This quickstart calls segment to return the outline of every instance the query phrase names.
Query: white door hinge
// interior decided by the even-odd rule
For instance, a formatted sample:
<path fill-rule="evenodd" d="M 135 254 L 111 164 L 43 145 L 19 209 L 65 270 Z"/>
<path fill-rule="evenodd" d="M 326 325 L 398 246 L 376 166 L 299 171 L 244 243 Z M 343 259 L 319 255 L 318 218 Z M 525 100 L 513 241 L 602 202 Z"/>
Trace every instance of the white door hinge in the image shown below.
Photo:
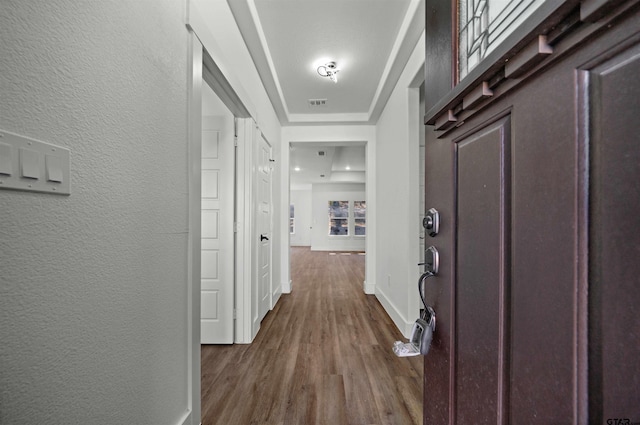
<path fill-rule="evenodd" d="M 235 320 L 237 317 L 237 311 L 234 307 L 233 312 L 233 319 Z"/>
<path fill-rule="evenodd" d="M 234 234 L 235 233 L 239 232 L 238 231 L 238 222 L 234 222 L 233 227 Z"/>

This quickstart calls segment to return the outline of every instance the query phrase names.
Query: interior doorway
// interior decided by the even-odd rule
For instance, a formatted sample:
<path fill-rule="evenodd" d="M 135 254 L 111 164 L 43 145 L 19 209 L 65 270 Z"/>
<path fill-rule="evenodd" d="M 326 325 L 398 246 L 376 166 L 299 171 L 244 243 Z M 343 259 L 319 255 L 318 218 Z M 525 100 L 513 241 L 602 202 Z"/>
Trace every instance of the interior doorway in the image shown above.
<path fill-rule="evenodd" d="M 289 150 L 289 247 L 308 247 L 313 251 L 326 251 L 345 254 L 350 253 L 365 255 L 366 251 L 367 224 L 367 142 L 290 142 Z"/>

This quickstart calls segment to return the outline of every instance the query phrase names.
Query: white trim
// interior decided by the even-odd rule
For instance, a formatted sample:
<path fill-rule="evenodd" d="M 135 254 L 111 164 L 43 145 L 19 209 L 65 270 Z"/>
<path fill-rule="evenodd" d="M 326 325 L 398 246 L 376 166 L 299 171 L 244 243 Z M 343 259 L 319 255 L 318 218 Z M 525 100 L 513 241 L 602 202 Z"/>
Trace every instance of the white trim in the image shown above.
<path fill-rule="evenodd" d="M 282 293 L 287 293 L 285 294 L 291 293 L 292 287 L 292 282 L 290 279 L 287 283 L 283 283 L 282 288 Z"/>
<path fill-rule="evenodd" d="M 422 230 L 419 192 L 420 182 L 420 161 L 425 161 L 420 156 L 420 128 L 423 124 L 423 117 L 420 113 L 420 87 L 425 81 L 424 71 L 425 63 L 424 57 L 416 52 L 424 52 L 425 32 L 423 31 L 418 44 L 407 64 L 406 72 L 413 77 L 406 88 L 408 119 L 407 123 L 408 129 L 409 157 L 409 192 L 417 195 L 411 197 L 405 211 L 410 228 L 408 233 L 415 236 L 409 240 L 409 252 L 407 268 L 413 272 L 409 276 L 409 282 L 417 282 L 422 271 L 417 265 L 422 255 L 420 251 L 420 243 L 418 237 Z M 409 316 L 413 313 L 418 317 L 422 306 L 417 296 L 417 288 L 410 283 L 407 303 Z M 425 240 L 425 246 L 430 242 Z M 412 328 L 413 322 L 408 324 Z"/>
<path fill-rule="evenodd" d="M 368 141 L 366 147 L 366 187 L 365 187 L 367 206 L 367 232 L 365 246 L 366 255 L 365 266 L 365 281 L 370 291 L 365 293 L 375 293 L 377 272 L 376 267 L 377 250 L 376 247 L 377 240 L 376 231 L 377 226 L 376 211 L 377 202 L 376 193 L 376 177 L 377 173 L 376 162 L 377 164 L 376 154 L 375 129 L 374 133 Z"/>
<path fill-rule="evenodd" d="M 376 286 L 371 284 L 368 284 L 366 280 L 364 282 L 363 280 L 363 285 L 364 293 L 370 295 L 372 295 L 376 293 Z"/>
<path fill-rule="evenodd" d="M 187 398 L 188 414 L 182 423 L 187 424 L 200 423 L 201 405 L 200 330 L 201 267 L 201 152 L 202 147 L 201 134 L 202 106 L 202 67 L 203 47 L 193 31 L 189 31 L 188 94 L 188 151 L 189 165 L 188 169 L 189 197 L 188 270 L 187 284 L 189 296 L 187 309 L 188 319 L 188 374 L 187 378 L 188 392 Z"/>
<path fill-rule="evenodd" d="M 251 183 L 252 179 L 250 174 L 252 157 L 252 146 L 254 122 L 251 118 L 237 120 L 238 143 L 237 150 L 237 162 L 236 166 L 237 178 L 236 208 L 237 214 L 236 218 L 238 231 L 236 235 L 236 303 L 235 343 L 250 343 L 253 338 L 251 330 L 251 321 L 252 301 L 251 290 L 252 260 L 251 237 L 253 233 L 251 201 L 252 197 Z"/>
<path fill-rule="evenodd" d="M 291 236 L 289 232 L 288 220 L 289 214 L 281 214 L 280 220 L 281 226 L 280 240 L 282 241 L 280 245 L 280 276 L 282 289 L 282 293 L 289 294 L 292 292 L 293 288 L 290 272 L 290 252 Z M 280 205 L 281 211 L 287 211 L 291 202 L 290 187 L 290 156 L 289 141 L 284 138 L 281 133 L 280 144 L 281 142 L 280 155 Z M 277 183 L 272 182 L 278 188 Z M 285 225 L 285 219 L 287 224 Z"/>
<path fill-rule="evenodd" d="M 376 297 L 379 301 L 396 326 L 400 331 L 407 340 L 410 336 L 415 320 L 409 322 L 396 307 L 378 287 L 375 292 Z"/>
<path fill-rule="evenodd" d="M 368 115 L 373 118 L 375 109 L 380 106 L 380 99 L 385 88 L 385 83 L 390 77 L 391 71 L 398 60 L 402 49 L 411 49 L 410 52 L 415 48 L 415 45 L 408 45 L 404 42 L 410 32 L 414 18 L 423 19 L 424 13 L 424 3 L 420 0 L 411 0 L 397 37 L 395 41 L 382 74 L 379 85 L 373 98 Z M 383 102 L 385 106 L 393 91 L 393 85 L 386 96 L 388 98 Z M 402 70 L 396 78 L 395 86 L 402 76 Z M 411 53 L 407 57 L 407 61 L 410 61 Z M 381 106 L 380 112 L 384 111 L 384 106 Z M 379 114 L 375 119 L 379 118 Z"/>
<path fill-rule="evenodd" d="M 192 425 L 194 424 L 193 420 L 192 413 L 191 411 L 187 411 L 184 415 L 181 420 L 180 420 L 175 424 L 180 425 Z M 198 420 L 197 424 L 201 424 L 202 423 Z"/>
<path fill-rule="evenodd" d="M 298 123 L 313 123 L 324 124 L 328 122 L 333 123 L 361 123 L 370 121 L 370 115 L 367 113 L 330 113 L 328 114 L 289 114 L 288 117 L 289 122 L 293 124 Z"/>
<path fill-rule="evenodd" d="M 255 0 L 248 0 L 247 5 L 258 35 L 259 41 L 264 52 L 266 60 L 268 64 L 269 70 L 273 76 L 274 83 L 286 115 L 289 115 L 288 107 L 281 87 L 268 45 L 255 4 Z"/>
<path fill-rule="evenodd" d="M 409 271 L 409 282 L 417 281 L 421 273 L 421 268 L 417 267 L 421 257 L 419 236 L 421 232 L 421 225 L 420 196 L 419 191 L 420 161 L 424 161 L 424 158 L 420 158 L 420 133 L 419 128 L 421 124 L 419 87 L 422 82 L 416 87 L 409 86 L 407 90 L 408 127 L 409 159 L 409 193 L 416 195 L 410 196 L 408 205 L 404 212 L 409 226 L 409 235 L 414 235 L 409 240 L 409 250 L 407 260 L 407 266 Z M 417 296 L 417 287 L 410 284 L 407 296 L 408 315 L 414 312 L 418 317 L 421 306 Z M 417 73 L 416 79 L 424 75 L 421 71 Z M 425 244 L 434 243 L 424 240 Z"/>
<path fill-rule="evenodd" d="M 204 13 L 202 13 L 194 0 L 189 0 L 188 21 L 188 26 L 196 35 L 204 47 L 227 80 L 227 82 L 243 103 L 243 108 L 247 110 L 252 117 L 257 117 L 256 107 L 250 102 L 250 98 L 239 77 L 237 72 L 230 68 L 227 58 L 223 55 L 223 51 L 215 37 L 210 30 Z M 228 11 L 229 15 L 232 12 Z"/>

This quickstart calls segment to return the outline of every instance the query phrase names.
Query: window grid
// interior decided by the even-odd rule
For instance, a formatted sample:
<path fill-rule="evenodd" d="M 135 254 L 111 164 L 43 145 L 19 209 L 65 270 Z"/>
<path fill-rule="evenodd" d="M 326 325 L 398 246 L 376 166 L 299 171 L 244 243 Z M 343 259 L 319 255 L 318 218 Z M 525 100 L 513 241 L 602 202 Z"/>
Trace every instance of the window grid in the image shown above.
<path fill-rule="evenodd" d="M 289 226 L 290 234 L 295 234 L 295 219 L 294 208 L 294 204 L 290 204 L 290 209 Z"/>
<path fill-rule="evenodd" d="M 366 201 L 354 201 L 354 234 L 357 236 L 366 236 Z"/>
<path fill-rule="evenodd" d="M 329 227 L 329 235 L 334 236 L 349 236 L 349 201 L 328 201 Z"/>
<path fill-rule="evenodd" d="M 458 74 L 460 81 L 474 68 L 498 45 L 521 24 L 542 4 L 545 0 L 459 0 L 458 8 L 459 18 Z"/>

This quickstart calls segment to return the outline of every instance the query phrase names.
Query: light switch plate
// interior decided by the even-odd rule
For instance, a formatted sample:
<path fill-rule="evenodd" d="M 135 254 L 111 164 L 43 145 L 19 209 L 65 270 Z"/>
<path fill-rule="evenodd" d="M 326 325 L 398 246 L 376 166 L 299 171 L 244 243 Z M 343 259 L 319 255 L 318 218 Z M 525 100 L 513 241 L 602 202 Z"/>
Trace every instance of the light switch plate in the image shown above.
<path fill-rule="evenodd" d="M 70 194 L 70 153 L 68 149 L 8 132 L 0 130 L 0 190 L 5 189 L 40 192 L 64 195 Z"/>

